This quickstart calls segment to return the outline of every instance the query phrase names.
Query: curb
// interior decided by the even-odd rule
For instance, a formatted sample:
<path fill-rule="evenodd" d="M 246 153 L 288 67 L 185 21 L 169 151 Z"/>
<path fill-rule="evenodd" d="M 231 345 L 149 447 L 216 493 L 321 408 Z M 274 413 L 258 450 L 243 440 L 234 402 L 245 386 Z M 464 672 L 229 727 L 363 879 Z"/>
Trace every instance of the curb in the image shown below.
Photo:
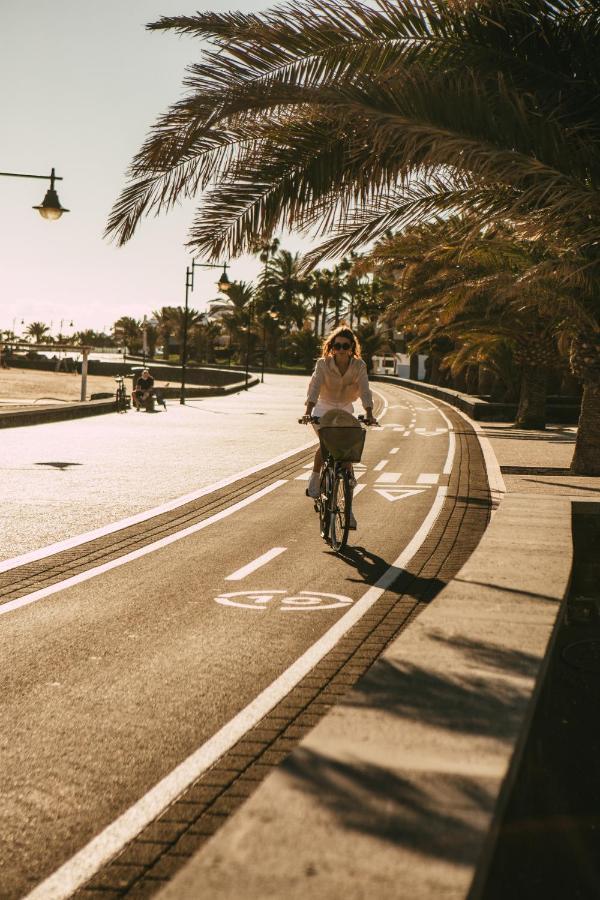
<path fill-rule="evenodd" d="M 60 406 L 43 406 L 6 412 L 0 412 L 0 428 L 7 428 L 29 426 L 116 412 L 114 399 L 106 399 L 74 403 L 66 403 Z M 193 399 L 216 396 L 223 396 L 239 392 L 245 389 L 245 380 L 226 386 L 214 386 L 186 388 L 185 394 L 186 398 Z M 180 389 L 176 387 L 170 387 L 163 390 L 162 394 L 168 398 L 179 398 Z M 248 380 L 248 388 L 253 387 L 259 384 L 259 379 L 255 377 Z"/>

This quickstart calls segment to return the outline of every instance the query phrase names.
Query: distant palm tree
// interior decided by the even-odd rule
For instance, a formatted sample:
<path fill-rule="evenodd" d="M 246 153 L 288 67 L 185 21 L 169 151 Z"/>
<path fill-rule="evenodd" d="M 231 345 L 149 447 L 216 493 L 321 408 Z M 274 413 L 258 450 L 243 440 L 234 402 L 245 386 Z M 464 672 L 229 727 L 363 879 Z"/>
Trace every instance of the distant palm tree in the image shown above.
<path fill-rule="evenodd" d="M 240 346 L 240 357 L 244 357 L 247 352 L 251 353 L 254 345 L 259 341 L 256 332 L 257 324 L 255 314 L 256 293 L 253 284 L 244 282 L 232 282 L 227 292 L 227 298 L 216 298 L 210 305 L 210 316 L 223 324 L 230 337 L 230 346 Z"/>
<path fill-rule="evenodd" d="M 113 333 L 118 343 L 127 347 L 131 353 L 141 349 L 142 344 L 142 326 L 140 321 L 128 316 L 121 316 L 113 325 Z"/>
<path fill-rule="evenodd" d="M 158 337 L 162 341 L 164 358 L 168 360 L 169 354 L 169 345 L 170 339 L 174 332 L 175 326 L 174 317 L 175 319 L 175 307 L 171 306 L 164 306 L 157 310 L 153 310 L 152 315 L 153 319 L 157 322 Z"/>
<path fill-rule="evenodd" d="M 191 329 L 202 321 L 202 317 L 200 313 L 197 309 L 191 308 L 187 308 L 187 318 L 185 307 L 180 306 L 173 308 L 172 322 L 175 336 L 179 345 L 179 352 L 182 353 L 183 340 L 184 334 L 187 328 L 187 337 L 189 341 L 191 334 Z M 186 324 L 186 317 L 187 319 L 187 327 Z"/>
<path fill-rule="evenodd" d="M 44 338 L 48 341 L 50 329 L 44 322 L 33 322 L 26 328 L 26 334 L 27 334 L 34 338 L 37 344 L 41 343 Z"/>

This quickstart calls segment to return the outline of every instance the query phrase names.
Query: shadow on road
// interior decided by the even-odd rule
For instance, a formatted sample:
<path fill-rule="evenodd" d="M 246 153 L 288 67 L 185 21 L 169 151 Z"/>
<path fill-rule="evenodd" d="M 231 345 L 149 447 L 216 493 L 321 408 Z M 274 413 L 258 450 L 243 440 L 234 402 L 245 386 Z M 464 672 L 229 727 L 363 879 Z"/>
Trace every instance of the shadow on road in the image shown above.
<path fill-rule="evenodd" d="M 424 578 L 403 569 L 396 567 L 381 557 L 364 547 L 358 546 L 347 547 L 337 555 L 330 551 L 329 555 L 336 556 L 356 571 L 358 577 L 347 577 L 347 581 L 371 586 L 376 584 L 384 573 L 391 569 L 394 579 L 388 590 L 400 595 L 408 596 L 423 602 L 429 602 L 445 587 L 447 582 L 437 578 Z"/>

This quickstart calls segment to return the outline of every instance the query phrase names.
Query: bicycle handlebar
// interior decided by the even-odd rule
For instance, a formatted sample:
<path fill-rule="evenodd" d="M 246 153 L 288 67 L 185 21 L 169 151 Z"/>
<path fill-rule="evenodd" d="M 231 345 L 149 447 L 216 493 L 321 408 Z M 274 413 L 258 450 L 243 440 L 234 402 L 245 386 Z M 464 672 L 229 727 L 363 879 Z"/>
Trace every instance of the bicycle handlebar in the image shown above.
<path fill-rule="evenodd" d="M 320 417 L 315 417 L 310 415 L 306 415 L 298 419 L 298 423 L 303 425 L 310 424 L 320 424 Z M 375 420 L 372 422 L 367 422 L 364 415 L 360 415 L 357 417 L 360 422 L 366 426 L 375 426 L 379 423 Z"/>

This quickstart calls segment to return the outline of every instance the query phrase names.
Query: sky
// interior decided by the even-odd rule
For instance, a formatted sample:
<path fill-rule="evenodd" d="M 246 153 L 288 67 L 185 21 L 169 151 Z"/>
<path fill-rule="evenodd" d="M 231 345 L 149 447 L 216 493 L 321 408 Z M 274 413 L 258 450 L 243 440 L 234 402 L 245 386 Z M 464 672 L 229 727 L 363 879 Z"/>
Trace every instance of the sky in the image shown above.
<path fill-rule="evenodd" d="M 63 180 L 56 183 L 59 200 L 70 212 L 56 221 L 46 221 L 31 207 L 41 202 L 50 182 L 0 176 L 0 206 L 3 216 L 0 250 L 0 329 L 22 333 L 33 320 L 52 324 L 53 335 L 86 329 L 107 330 L 123 314 L 139 319 L 164 305 L 184 305 L 185 271 L 191 257 L 185 245 L 195 206 L 193 200 L 158 218 L 142 220 L 134 237 L 122 248 L 102 237 L 110 210 L 124 185 L 126 169 L 158 116 L 185 92 L 182 83 L 186 66 L 200 58 L 203 44 L 196 38 L 146 30 L 144 25 L 165 15 L 192 14 L 199 9 L 257 11 L 271 4 L 247 0 L 165 0 L 0 0 L 0 172 L 49 175 L 52 166 Z M 217 294 L 218 270 L 197 270 L 189 304 L 202 312 Z M 230 279 L 249 281 L 255 277 L 261 265 L 253 256 L 231 260 Z M 294 251 L 309 248 L 310 240 L 286 235 L 281 246 Z"/>

